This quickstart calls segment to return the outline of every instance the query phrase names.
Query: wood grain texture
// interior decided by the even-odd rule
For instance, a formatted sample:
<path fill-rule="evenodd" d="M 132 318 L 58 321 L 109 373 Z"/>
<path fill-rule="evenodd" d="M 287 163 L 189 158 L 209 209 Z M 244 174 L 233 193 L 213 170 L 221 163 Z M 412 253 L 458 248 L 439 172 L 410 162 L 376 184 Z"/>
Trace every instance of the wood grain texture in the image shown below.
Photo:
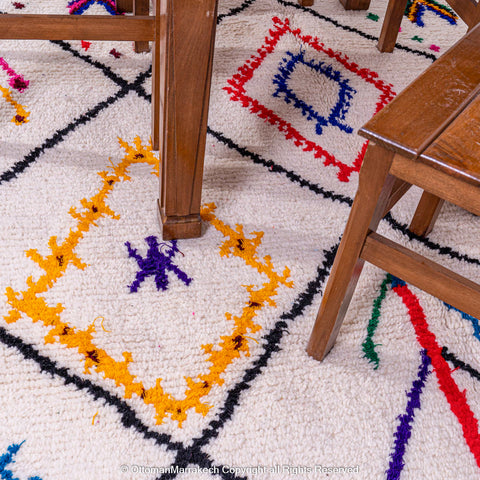
<path fill-rule="evenodd" d="M 480 314 L 480 285 L 376 233 L 379 219 L 412 185 L 420 186 L 424 192 L 413 221 L 413 230 L 422 235 L 433 226 L 443 201 L 450 201 L 480 216 L 480 89 L 480 76 L 475 64 L 470 63 L 472 54 L 478 61 L 480 48 L 480 31 L 478 25 L 369 122 L 361 131 L 364 135 L 378 143 L 370 143 L 360 173 L 359 187 L 322 301 L 307 348 L 309 354 L 321 361 L 332 347 L 355 289 L 364 260 L 437 297 L 460 310 L 478 318 Z M 437 87 L 443 94 L 439 97 L 432 86 Z"/>
<path fill-rule="evenodd" d="M 50 40 L 104 40 L 135 41 L 137 51 L 143 51 L 148 48 L 148 42 L 153 41 L 152 62 L 152 146 L 161 152 L 162 164 L 159 211 L 165 239 L 198 237 L 201 233 L 200 206 L 211 75 L 215 35 L 217 0 L 197 0 L 193 2 L 174 0 L 154 0 L 154 16 L 147 16 L 149 7 L 148 0 L 118 1 L 117 6 L 125 10 L 134 9 L 134 16 L 89 15 L 85 16 L 63 15 L 0 15 L 0 38 L 23 40 L 29 39 Z"/>
<path fill-rule="evenodd" d="M 472 183 L 478 185 L 480 184 L 480 96 L 476 96 L 472 101 L 457 118 L 453 120 L 447 128 L 443 131 L 441 135 L 434 140 L 421 156 L 419 160 L 435 167 L 452 175 L 459 176 Z"/>
<path fill-rule="evenodd" d="M 161 151 L 162 133 L 164 129 L 164 114 L 162 100 L 165 89 L 166 52 L 167 32 L 166 23 L 167 19 L 164 11 L 161 10 L 167 5 L 160 0 L 154 0 L 153 5 L 154 27 L 154 36 L 152 44 L 152 86 L 151 109 L 151 120 L 152 146 L 154 150 Z M 161 61 L 163 51 L 164 62 Z"/>
<path fill-rule="evenodd" d="M 392 164 L 391 173 L 396 177 L 418 186 L 436 196 L 461 207 L 477 215 L 480 215 L 480 198 L 478 185 L 455 175 L 451 175 L 430 165 L 410 159 L 404 157 L 400 155 L 396 155 Z"/>
<path fill-rule="evenodd" d="M 360 130 L 359 134 L 408 157 L 412 158 L 419 155 L 458 114 L 470 101 L 480 82 L 480 51 L 478 47 L 480 40 L 480 29 L 477 25 L 468 36 L 458 42 L 402 92 L 376 115 Z"/>
<path fill-rule="evenodd" d="M 54 15 L 0 14 L 0 39 L 35 40 L 86 40 L 145 41 L 153 40 L 154 22 L 152 18 L 140 16 L 135 17 L 127 16 L 91 15 L 86 16 L 72 15 Z"/>
<path fill-rule="evenodd" d="M 411 184 L 400 179 L 396 178 L 392 190 L 389 201 L 383 213 L 382 217 L 386 215 L 398 202 L 412 186 Z"/>
<path fill-rule="evenodd" d="M 160 198 L 160 214 L 164 239 L 198 237 L 201 232 L 200 210 L 202 181 L 212 65 L 214 47 L 217 0 L 198 0 L 194 2 L 186 2 L 171 0 L 161 0 L 162 10 L 161 17 L 165 16 L 165 40 L 161 39 L 159 56 L 166 65 L 160 71 L 160 94 L 162 98 L 163 118 L 162 140 L 160 144 L 162 163 Z"/>

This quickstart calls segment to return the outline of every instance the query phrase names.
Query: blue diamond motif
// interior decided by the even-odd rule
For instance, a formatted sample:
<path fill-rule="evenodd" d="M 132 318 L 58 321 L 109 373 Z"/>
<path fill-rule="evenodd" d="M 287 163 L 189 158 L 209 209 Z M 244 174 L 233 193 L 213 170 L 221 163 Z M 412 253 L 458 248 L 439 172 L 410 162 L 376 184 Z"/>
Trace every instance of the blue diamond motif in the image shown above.
<path fill-rule="evenodd" d="M 334 70 L 333 66 L 322 61 L 306 60 L 303 49 L 297 55 L 290 52 L 286 52 L 288 58 L 283 58 L 283 62 L 279 64 L 278 73 L 273 77 L 273 82 L 277 89 L 272 96 L 279 98 L 283 98 L 287 104 L 292 104 L 295 108 L 299 108 L 308 121 L 316 121 L 315 131 L 320 136 L 323 132 L 323 127 L 330 125 L 338 128 L 346 133 L 353 133 L 353 128 L 346 124 L 344 120 L 347 113 L 356 90 L 351 87 L 348 79 L 343 77 L 339 71 Z M 313 70 L 317 73 L 336 83 L 339 87 L 338 94 L 338 99 L 328 115 L 324 116 L 317 112 L 313 106 L 308 104 L 298 96 L 289 86 L 289 81 L 298 65 L 303 65 Z"/>

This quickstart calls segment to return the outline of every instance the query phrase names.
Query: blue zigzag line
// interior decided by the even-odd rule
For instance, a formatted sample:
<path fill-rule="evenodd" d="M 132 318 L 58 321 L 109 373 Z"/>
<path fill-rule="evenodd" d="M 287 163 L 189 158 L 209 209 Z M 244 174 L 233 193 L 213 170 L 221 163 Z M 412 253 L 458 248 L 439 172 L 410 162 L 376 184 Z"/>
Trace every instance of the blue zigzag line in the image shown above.
<path fill-rule="evenodd" d="M 444 19 L 448 21 L 450 24 L 455 25 L 457 24 L 456 18 L 453 17 L 443 13 L 435 9 L 433 6 L 429 5 L 425 5 L 425 8 L 430 10 L 434 12 L 439 16 Z"/>
<path fill-rule="evenodd" d="M 317 120 L 316 131 L 317 135 L 322 135 L 322 126 L 332 125 L 347 133 L 353 133 L 353 129 L 349 126 L 339 122 L 344 119 L 346 114 L 351 104 L 350 102 L 356 92 L 348 83 L 348 79 L 342 79 L 341 73 L 334 70 L 332 66 L 321 61 L 316 63 L 312 60 L 306 61 L 304 57 L 304 52 L 300 51 L 299 55 L 295 55 L 290 52 L 285 52 L 290 56 L 290 60 L 283 58 L 284 64 L 279 66 L 279 74 L 274 75 L 273 82 L 278 88 L 272 96 L 279 97 L 282 93 L 287 104 L 293 102 L 294 107 L 300 109 L 307 120 L 312 120 Z M 298 63 L 301 63 L 334 81 L 339 85 L 339 98 L 335 106 L 330 113 L 328 119 L 325 118 L 316 112 L 313 107 L 297 97 L 297 96 L 288 86 L 288 82 Z"/>
<path fill-rule="evenodd" d="M 7 449 L 7 453 L 0 456 L 0 478 L 3 480 L 19 480 L 18 477 L 13 477 L 12 471 L 5 468 L 10 464 L 15 462 L 13 459 L 14 455 L 16 455 L 22 445 L 25 441 L 25 440 L 19 444 L 14 444 L 10 445 Z M 29 477 L 29 480 L 42 480 L 39 476 Z"/>
<path fill-rule="evenodd" d="M 434 5 L 428 5 L 421 3 L 417 3 L 416 8 L 415 19 L 413 23 L 420 27 L 424 27 L 425 25 L 423 21 L 423 16 L 427 8 L 428 9 L 433 12 L 437 15 L 446 20 L 452 25 L 456 25 L 457 23 L 456 19 L 443 13 L 435 8 Z"/>
<path fill-rule="evenodd" d="M 431 373 L 429 369 L 430 363 L 430 359 L 427 355 L 425 349 L 421 353 L 422 360 L 418 372 L 418 378 L 413 382 L 411 390 L 407 394 L 408 400 L 405 414 L 398 416 L 400 422 L 394 435 L 395 439 L 395 444 L 394 451 L 391 456 L 392 459 L 389 464 L 389 468 L 387 471 L 387 480 L 398 480 L 405 464 L 403 459 L 406 451 L 406 447 L 411 436 L 413 422 L 415 414 L 415 409 L 421 409 L 420 398 L 421 394 L 426 382 L 427 376 Z"/>

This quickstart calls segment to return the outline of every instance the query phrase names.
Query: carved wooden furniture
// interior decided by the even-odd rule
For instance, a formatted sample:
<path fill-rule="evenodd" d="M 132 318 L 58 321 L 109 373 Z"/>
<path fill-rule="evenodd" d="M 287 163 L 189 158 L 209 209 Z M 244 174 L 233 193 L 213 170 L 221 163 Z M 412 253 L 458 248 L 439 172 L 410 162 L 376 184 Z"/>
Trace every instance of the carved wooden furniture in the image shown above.
<path fill-rule="evenodd" d="M 40 15 L 16 14 L 0 15 L 0 39 L 83 40 L 116 40 L 135 41 L 137 49 L 145 48 L 145 42 L 152 42 L 152 136 L 154 148 L 160 150 L 162 159 L 159 209 L 164 239 L 196 237 L 201 233 L 200 212 L 201 192 L 209 99 L 211 71 L 214 46 L 217 0 L 153 0 L 153 16 L 148 16 L 145 0 L 119 0 L 121 8 L 129 11 L 132 7 L 136 15 L 128 16 L 90 15 L 86 16 L 66 15 Z"/>
<path fill-rule="evenodd" d="M 333 345 L 355 289 L 364 261 L 371 263 L 441 299 L 454 307 L 480 319 L 480 285 L 475 283 L 404 247 L 376 233 L 379 221 L 411 184 L 417 185 L 433 197 L 457 204 L 475 214 L 480 215 L 480 147 L 478 143 L 480 127 L 480 26 L 476 26 L 361 129 L 360 134 L 371 140 L 361 169 L 358 190 L 350 215 L 326 288 L 307 350 L 310 355 L 321 361 Z M 431 211 L 424 212 L 420 205 L 420 216 L 427 216 L 421 221 L 431 227 L 436 218 Z"/>

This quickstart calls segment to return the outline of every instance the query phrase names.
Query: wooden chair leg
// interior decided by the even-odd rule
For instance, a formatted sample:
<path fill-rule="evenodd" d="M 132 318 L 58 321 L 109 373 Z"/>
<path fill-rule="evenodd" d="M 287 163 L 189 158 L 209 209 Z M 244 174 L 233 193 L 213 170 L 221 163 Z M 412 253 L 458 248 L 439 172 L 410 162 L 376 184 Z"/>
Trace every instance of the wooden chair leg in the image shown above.
<path fill-rule="evenodd" d="M 314 2 L 314 0 L 298 0 L 298 3 L 303 6 L 312 6 Z"/>
<path fill-rule="evenodd" d="M 360 174 L 358 189 L 345 231 L 343 236 L 329 277 L 316 320 L 307 348 L 307 353 L 318 360 L 322 360 L 332 347 L 334 343 L 353 294 L 364 263 L 360 256 L 365 239 L 370 231 L 375 231 L 389 202 L 395 178 L 388 174 L 394 153 L 370 143 L 366 153 Z"/>
<path fill-rule="evenodd" d="M 412 185 L 400 179 L 396 178 L 394 183 L 389 201 L 387 206 L 384 212 L 384 216 L 390 211 L 403 196 L 411 187 Z"/>
<path fill-rule="evenodd" d="M 161 155 L 161 182 L 159 210 L 164 240 L 199 237 L 201 233 L 200 207 L 203 171 L 212 66 L 215 36 L 217 0 L 196 0 L 195 2 L 179 1 L 166 1 L 166 11 L 160 15 L 162 38 L 155 42 L 153 71 L 155 88 L 153 96 L 154 132 L 159 128 L 160 134 L 159 144 Z M 163 100 L 160 105 L 160 94 Z"/>
<path fill-rule="evenodd" d="M 148 16 L 149 14 L 149 0 L 133 0 L 133 15 Z M 136 53 L 141 53 L 150 51 L 149 42 L 145 41 L 134 41 L 134 49 Z"/>
<path fill-rule="evenodd" d="M 370 0 L 340 0 L 340 2 L 343 6 L 345 10 L 365 10 L 369 8 L 370 4 Z"/>
<path fill-rule="evenodd" d="M 426 191 L 424 191 L 420 200 L 409 228 L 411 231 L 417 235 L 422 236 L 428 235 L 431 231 L 440 212 L 441 208 L 444 203 L 444 200 Z"/>
<path fill-rule="evenodd" d="M 381 32 L 377 46 L 378 50 L 382 52 L 392 52 L 394 49 L 400 26 L 407 4 L 407 0 L 389 0 Z"/>
<path fill-rule="evenodd" d="M 133 12 L 133 0 L 116 0 L 115 2 L 116 6 L 116 10 L 121 13 L 129 13 Z"/>

